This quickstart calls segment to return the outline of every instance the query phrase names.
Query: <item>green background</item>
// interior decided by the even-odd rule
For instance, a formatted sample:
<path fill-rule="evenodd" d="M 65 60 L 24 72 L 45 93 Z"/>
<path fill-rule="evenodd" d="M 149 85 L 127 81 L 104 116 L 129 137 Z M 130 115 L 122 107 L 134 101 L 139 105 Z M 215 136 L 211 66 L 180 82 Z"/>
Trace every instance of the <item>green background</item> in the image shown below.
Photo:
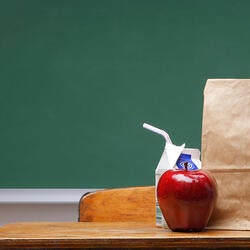
<path fill-rule="evenodd" d="M 0 187 L 33 188 L 92 188 L 150 185 L 154 185 L 154 171 L 163 151 L 164 141 L 161 137 L 142 128 L 142 124 L 146 122 L 168 131 L 174 143 L 179 145 L 185 142 L 187 146 L 200 148 L 201 140 L 203 89 L 208 78 L 250 78 L 250 0 L 150 0 L 83 0 L 79 1 L 73 0 L 11 1 L 0 1 Z"/>

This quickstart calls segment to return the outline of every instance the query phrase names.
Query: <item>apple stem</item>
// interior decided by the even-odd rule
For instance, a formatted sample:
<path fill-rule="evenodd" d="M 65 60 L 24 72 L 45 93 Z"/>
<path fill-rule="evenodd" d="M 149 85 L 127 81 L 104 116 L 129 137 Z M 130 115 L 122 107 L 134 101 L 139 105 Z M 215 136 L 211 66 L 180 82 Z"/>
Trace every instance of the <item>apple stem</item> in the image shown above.
<path fill-rule="evenodd" d="M 184 165 L 185 170 L 187 171 L 188 169 L 188 162 L 185 162 Z"/>

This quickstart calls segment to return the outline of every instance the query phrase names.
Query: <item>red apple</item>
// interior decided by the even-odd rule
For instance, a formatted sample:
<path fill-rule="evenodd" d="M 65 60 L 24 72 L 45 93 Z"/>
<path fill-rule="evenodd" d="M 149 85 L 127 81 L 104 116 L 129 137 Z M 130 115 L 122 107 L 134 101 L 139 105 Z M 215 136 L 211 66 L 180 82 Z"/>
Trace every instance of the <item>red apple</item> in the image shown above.
<path fill-rule="evenodd" d="M 157 187 L 157 197 L 160 208 L 165 219 L 170 229 L 174 231 L 202 231 L 206 226 L 214 209 L 217 197 L 217 187 L 215 179 L 207 172 L 200 170 L 189 171 L 186 165 L 185 169 L 179 170 L 169 170 L 162 174 Z"/>

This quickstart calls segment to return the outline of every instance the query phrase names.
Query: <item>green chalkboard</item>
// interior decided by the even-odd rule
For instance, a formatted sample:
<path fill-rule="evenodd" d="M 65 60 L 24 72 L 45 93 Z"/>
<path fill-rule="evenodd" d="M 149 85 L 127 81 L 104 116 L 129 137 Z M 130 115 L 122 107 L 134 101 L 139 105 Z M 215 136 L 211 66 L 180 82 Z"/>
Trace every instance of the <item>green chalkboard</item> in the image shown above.
<path fill-rule="evenodd" d="M 0 188 L 93 188 L 150 185 L 154 184 L 154 171 L 164 147 L 164 139 L 143 129 L 142 124 L 146 122 L 168 131 L 174 143 L 179 145 L 185 142 L 187 146 L 201 148 L 201 138 L 203 90 L 207 78 L 250 78 L 250 42 L 250 1 L 242 0 L 211 0 L 207 1 L 195 0 L 66 0 L 31 0 L 1 0 L 0 6 Z"/>

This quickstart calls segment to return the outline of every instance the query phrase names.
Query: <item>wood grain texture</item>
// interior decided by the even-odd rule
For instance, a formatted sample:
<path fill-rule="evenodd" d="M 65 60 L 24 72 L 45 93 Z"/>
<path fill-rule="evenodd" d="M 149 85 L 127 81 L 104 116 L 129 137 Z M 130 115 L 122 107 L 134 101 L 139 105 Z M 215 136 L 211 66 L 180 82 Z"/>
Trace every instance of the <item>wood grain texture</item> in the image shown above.
<path fill-rule="evenodd" d="M 234 247 L 250 249 L 250 231 L 224 231 L 206 230 L 201 232 L 191 233 L 176 233 L 163 228 L 156 227 L 153 223 L 133 222 L 108 222 L 110 223 L 96 222 L 39 222 L 37 223 L 18 223 L 6 225 L 0 228 L 0 249 L 26 249 L 30 248 L 35 249 L 51 249 L 55 248 L 59 249 L 68 248 L 72 249 L 97 248 L 146 248 L 150 249 L 161 248 L 173 248 L 177 247 L 182 248 L 230 248 Z"/>
<path fill-rule="evenodd" d="M 145 187 L 138 187 L 120 188 L 103 190 L 90 193 L 82 197 L 79 204 L 79 221 L 84 222 L 113 222 L 117 221 L 122 222 L 155 222 L 155 186 L 147 186 Z"/>

